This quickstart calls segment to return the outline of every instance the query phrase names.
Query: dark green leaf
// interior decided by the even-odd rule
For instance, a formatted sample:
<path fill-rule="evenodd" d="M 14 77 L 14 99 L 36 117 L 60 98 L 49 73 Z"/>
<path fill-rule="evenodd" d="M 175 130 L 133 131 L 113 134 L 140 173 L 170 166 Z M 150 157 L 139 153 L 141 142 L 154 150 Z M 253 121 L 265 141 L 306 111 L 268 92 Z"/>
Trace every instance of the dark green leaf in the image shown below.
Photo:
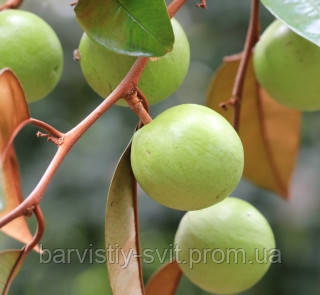
<path fill-rule="evenodd" d="M 262 0 L 263 5 L 270 10 L 270 12 L 283 21 L 294 31 L 305 38 L 316 44 L 320 47 L 320 0 L 288 0 L 284 1 L 274 0 Z"/>
<path fill-rule="evenodd" d="M 172 49 L 174 41 L 174 35 L 164 0 L 140 0 L 136 1 L 128 0 L 94 0 L 90 1 L 84 0 L 79 0 L 75 10 L 79 22 L 83 29 L 93 40 L 110 49 L 119 53 L 136 56 L 161 56 Z"/>
<path fill-rule="evenodd" d="M 137 186 L 131 169 L 130 156 L 130 152 L 131 146 L 129 145 L 119 161 L 109 189 L 106 217 L 105 236 L 106 242 L 107 264 L 111 287 L 114 295 L 143 295 L 143 280 L 141 270 L 141 261 L 139 257 L 140 246 L 139 245 L 139 239 L 137 215 Z"/>

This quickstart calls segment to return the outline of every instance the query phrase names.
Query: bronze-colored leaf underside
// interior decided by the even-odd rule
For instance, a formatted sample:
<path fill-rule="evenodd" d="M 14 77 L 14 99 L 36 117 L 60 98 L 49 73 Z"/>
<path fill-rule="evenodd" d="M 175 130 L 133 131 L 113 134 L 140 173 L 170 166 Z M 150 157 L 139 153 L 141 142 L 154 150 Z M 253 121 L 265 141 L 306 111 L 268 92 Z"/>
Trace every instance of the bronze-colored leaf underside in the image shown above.
<path fill-rule="evenodd" d="M 21 190 L 19 168 L 17 159 L 13 147 L 11 147 L 7 150 L 6 157 L 2 158 L 10 138 L 15 131 L 18 125 L 30 118 L 29 112 L 23 91 L 19 82 L 11 70 L 7 69 L 0 70 L 0 153 L 2 161 L 0 172 L 0 218 L 4 216 L 10 211 L 19 205 L 22 200 L 22 194 Z M 32 237 L 24 217 L 20 217 L 2 228 L 2 231 L 14 238 L 22 242 L 27 243 L 31 241 Z"/>
<path fill-rule="evenodd" d="M 182 276 L 182 272 L 179 267 L 176 261 L 174 261 L 167 264 L 152 276 L 146 287 L 146 295 L 172 295 L 176 294 L 177 289 Z"/>
<path fill-rule="evenodd" d="M 244 176 L 249 180 L 258 186 L 272 191 L 280 195 L 285 198 L 289 198 L 289 192 L 290 180 L 294 169 L 299 147 L 300 137 L 301 112 L 293 110 L 279 104 L 264 91 L 257 82 L 252 61 L 251 60 L 246 75 L 241 109 L 239 134 L 244 146 L 245 156 L 245 163 Z M 208 94 L 207 105 L 221 114 L 230 122 L 233 122 L 234 110 L 230 105 L 226 111 L 218 105 L 229 100 L 231 96 L 234 82 L 239 64 L 240 55 L 230 57 L 225 59 L 223 64 L 216 74 L 211 83 Z"/>
<path fill-rule="evenodd" d="M 106 214 L 105 235 L 108 272 L 113 295 L 144 295 L 144 286 L 142 274 L 140 251 L 138 223 L 137 210 L 137 185 L 131 169 L 130 156 L 131 145 L 129 145 L 119 161 L 110 185 L 108 197 Z"/>

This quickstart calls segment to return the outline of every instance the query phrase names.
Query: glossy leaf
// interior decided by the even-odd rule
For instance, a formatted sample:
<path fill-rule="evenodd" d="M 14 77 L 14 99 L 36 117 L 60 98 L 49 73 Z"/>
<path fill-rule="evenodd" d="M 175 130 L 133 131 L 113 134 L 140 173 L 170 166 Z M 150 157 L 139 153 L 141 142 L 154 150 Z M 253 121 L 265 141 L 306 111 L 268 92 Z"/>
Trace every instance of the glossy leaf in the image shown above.
<path fill-rule="evenodd" d="M 174 41 L 174 36 L 164 0 L 141 0 L 137 1 L 125 0 L 94 0 L 90 1 L 84 0 L 79 0 L 75 10 L 79 22 L 84 30 L 93 40 L 110 49 L 119 53 L 136 56 L 161 56 L 172 49 Z"/>
<path fill-rule="evenodd" d="M 286 198 L 289 196 L 289 190 L 290 180 L 294 169 L 299 147 L 300 137 L 300 133 L 301 113 L 281 105 L 267 95 L 265 91 L 257 84 L 252 62 L 250 62 L 246 75 L 240 120 L 240 126 L 239 135 L 242 140 L 245 152 L 245 163 L 244 176 L 249 180 L 261 187 L 272 191 Z M 239 56 L 235 56 L 227 59 L 218 71 L 211 84 L 208 94 L 207 105 L 220 113 L 232 123 L 234 112 L 234 108 L 230 106 L 227 111 L 220 109 L 219 104 L 228 100 L 231 96 L 234 81 L 239 64 Z"/>
<path fill-rule="evenodd" d="M 283 21 L 294 31 L 305 38 L 316 44 L 320 47 L 320 0 L 286 0 L 282 1 L 276 0 L 262 0 L 263 5 L 270 10 L 270 12 Z"/>
<path fill-rule="evenodd" d="M 19 82 L 13 73 L 9 69 L 0 70 L 0 153 L 1 157 L 8 143 L 10 137 L 20 123 L 26 120 L 30 117 L 23 91 Z M 22 200 L 22 196 L 18 163 L 13 147 L 10 147 L 2 164 L 1 162 L 0 179 L 0 218 L 16 207 Z M 27 244 L 32 238 L 32 237 L 24 217 L 20 217 L 2 228 L 3 232 L 16 239 Z"/>
<path fill-rule="evenodd" d="M 1 295 L 5 295 L 9 288 L 12 282 L 12 281 L 17 274 L 20 268 L 23 261 L 23 256 L 21 260 L 21 256 L 23 251 L 21 250 L 7 250 L 9 251 L 4 251 L 0 252 L 0 293 Z"/>
<path fill-rule="evenodd" d="M 172 295 L 176 294 L 177 289 L 182 276 L 182 272 L 179 267 L 176 261 L 167 264 L 163 267 L 156 273 L 152 276 L 146 287 L 146 295 Z"/>
<path fill-rule="evenodd" d="M 144 288 L 141 270 L 141 262 L 138 256 L 140 252 L 139 237 L 137 215 L 137 185 L 132 173 L 130 159 L 130 152 L 131 146 L 129 146 L 122 156 L 118 164 L 110 185 L 107 204 L 105 234 L 108 272 L 110 280 L 110 284 L 114 295 L 140 295 L 144 294 Z"/>

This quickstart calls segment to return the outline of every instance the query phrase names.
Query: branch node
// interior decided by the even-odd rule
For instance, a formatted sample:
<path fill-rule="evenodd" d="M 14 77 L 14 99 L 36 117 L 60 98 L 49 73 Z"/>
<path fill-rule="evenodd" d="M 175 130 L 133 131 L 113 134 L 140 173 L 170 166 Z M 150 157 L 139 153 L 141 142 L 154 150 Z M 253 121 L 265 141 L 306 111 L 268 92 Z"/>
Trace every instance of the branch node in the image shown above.
<path fill-rule="evenodd" d="M 237 103 L 238 99 L 234 97 L 231 97 L 230 99 L 226 101 L 219 104 L 219 107 L 225 110 L 226 111 L 228 110 L 229 106 L 235 106 Z"/>
<path fill-rule="evenodd" d="M 125 98 L 129 106 L 132 110 L 136 112 L 140 109 L 142 102 L 142 100 L 138 97 L 137 92 L 134 88 L 133 90 L 128 93 Z"/>
<path fill-rule="evenodd" d="M 152 119 L 149 114 L 144 105 L 144 100 L 138 97 L 141 96 L 141 92 L 139 91 L 138 93 L 137 89 L 132 89 L 125 97 L 125 98 L 130 108 L 138 115 L 141 120 L 143 124 L 147 124 L 151 122 L 153 120 Z M 143 98 L 145 97 L 143 96 L 142 96 Z"/>
<path fill-rule="evenodd" d="M 48 143 L 49 142 L 52 142 L 58 146 L 62 145 L 64 141 L 64 137 L 57 137 L 53 136 L 50 134 L 44 133 L 40 131 L 39 130 L 36 134 L 37 137 L 40 138 L 47 138 Z"/>
<path fill-rule="evenodd" d="M 205 0 L 201 0 L 197 5 L 196 3 L 196 7 L 200 8 L 207 9 L 207 1 Z"/>
<path fill-rule="evenodd" d="M 81 57 L 80 58 L 80 53 L 78 49 L 75 49 L 73 52 L 73 60 L 77 62 L 79 62 Z"/>
<path fill-rule="evenodd" d="M 31 217 L 32 216 L 35 209 L 35 206 L 31 206 L 31 207 L 25 209 L 25 211 L 23 215 L 26 217 Z"/>

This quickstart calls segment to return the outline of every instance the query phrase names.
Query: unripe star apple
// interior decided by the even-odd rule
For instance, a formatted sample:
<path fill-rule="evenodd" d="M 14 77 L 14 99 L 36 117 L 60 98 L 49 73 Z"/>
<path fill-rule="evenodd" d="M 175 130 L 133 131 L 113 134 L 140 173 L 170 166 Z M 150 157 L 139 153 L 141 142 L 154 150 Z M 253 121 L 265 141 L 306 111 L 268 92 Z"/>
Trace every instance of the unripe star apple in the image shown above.
<path fill-rule="evenodd" d="M 173 50 L 162 57 L 150 59 L 140 79 L 138 86 L 146 96 L 150 104 L 157 103 L 165 99 L 179 88 L 183 81 L 188 71 L 190 59 L 190 52 L 188 40 L 182 27 L 174 18 L 172 22 L 175 39 Z M 105 98 L 109 95 L 125 76 L 135 61 L 135 57 L 116 53 L 91 40 L 85 33 L 80 42 L 79 48 L 81 69 L 89 85 L 101 96 Z M 128 104 L 122 99 L 117 104 L 125 106 Z"/>
<path fill-rule="evenodd" d="M 183 104 L 171 108 L 163 112 L 151 122 L 136 132 L 132 140 L 131 161 L 132 167 L 135 177 L 142 188 L 151 198 L 168 207 L 181 210 L 195 210 L 207 207 L 222 200 L 232 192 L 239 182 L 242 175 L 244 162 L 243 149 L 241 141 L 234 129 L 223 117 L 216 112 L 206 107 L 193 104 Z"/>
<path fill-rule="evenodd" d="M 0 38 L 1 42 L 0 51 L 0 69 L 7 67 L 11 69 L 17 76 L 21 83 L 26 95 L 28 102 L 34 102 L 46 96 L 55 87 L 61 76 L 63 65 L 63 51 L 58 37 L 49 25 L 39 17 L 29 12 L 18 10 L 8 10 L 0 12 Z"/>
<path fill-rule="evenodd" d="M 209 292 L 219 294 L 234 294 L 245 290 L 251 287 L 261 279 L 270 266 L 275 249 L 275 242 L 273 233 L 267 221 L 259 211 L 250 204 L 240 199 L 228 197 L 220 203 L 205 209 L 189 212 L 185 214 L 181 221 L 176 234 L 175 241 L 176 258 L 179 265 L 183 272 L 190 280 L 201 288 Z"/>
<path fill-rule="evenodd" d="M 259 82 L 272 97 L 280 103 L 292 108 L 304 111 L 309 111 L 320 110 L 320 85 L 318 78 L 320 75 L 320 47 L 305 39 L 291 30 L 287 25 L 278 20 L 270 25 L 263 34 L 254 51 L 254 65 L 257 77 Z"/>

